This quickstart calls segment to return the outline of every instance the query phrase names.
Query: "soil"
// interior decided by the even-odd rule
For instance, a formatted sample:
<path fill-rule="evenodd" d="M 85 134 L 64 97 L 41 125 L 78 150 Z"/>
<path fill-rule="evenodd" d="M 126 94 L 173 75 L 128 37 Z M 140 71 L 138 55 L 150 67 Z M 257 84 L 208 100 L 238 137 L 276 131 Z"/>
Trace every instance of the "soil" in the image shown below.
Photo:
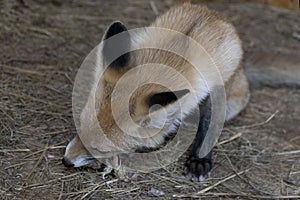
<path fill-rule="evenodd" d="M 251 83 L 251 99 L 247 108 L 234 120 L 228 124 L 224 130 L 219 143 L 214 150 L 214 167 L 210 177 L 203 183 L 190 182 L 182 178 L 185 156 L 170 166 L 152 173 L 142 174 L 135 181 L 125 182 L 112 175 L 102 178 L 101 170 L 97 164 L 75 169 L 68 169 L 61 165 L 61 160 L 65 146 L 76 133 L 72 115 L 72 89 L 77 70 L 85 57 L 100 41 L 104 30 L 113 20 L 121 20 L 130 28 L 143 27 L 155 19 L 157 13 L 162 13 L 177 2 L 170 0 L 155 0 L 151 1 L 129 0 L 91 1 L 25 0 L 7 1 L 0 1 L 0 134 L 0 199 L 144 199 L 204 196 L 209 199 L 239 199 L 274 198 L 270 195 L 277 195 L 281 198 L 300 198 L 300 90 L 300 65 L 300 21 L 299 12 L 268 8 L 264 6 L 251 4 L 208 4 L 208 6 L 218 10 L 228 17 L 236 26 L 244 45 L 245 53 L 245 67 Z M 206 194 L 195 194 L 205 188 Z"/>

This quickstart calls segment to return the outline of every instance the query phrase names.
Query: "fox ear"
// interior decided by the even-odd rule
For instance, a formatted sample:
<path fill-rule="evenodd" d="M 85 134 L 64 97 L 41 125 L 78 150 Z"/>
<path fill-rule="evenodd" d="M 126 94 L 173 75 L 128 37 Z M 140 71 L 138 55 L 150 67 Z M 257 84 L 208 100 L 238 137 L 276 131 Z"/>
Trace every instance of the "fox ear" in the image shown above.
<path fill-rule="evenodd" d="M 165 92 L 154 94 L 154 95 L 150 97 L 149 102 L 148 101 L 149 108 L 153 106 L 153 105 L 157 105 L 157 104 L 163 107 L 171 103 L 176 101 L 190 92 L 188 89 L 182 89 L 184 90 L 180 90 L 171 92 Z"/>
<path fill-rule="evenodd" d="M 127 65 L 129 61 L 130 57 L 129 53 L 127 53 L 120 55 L 118 54 L 122 54 L 119 52 L 129 52 L 130 50 L 130 36 L 124 24 L 118 21 L 116 21 L 111 24 L 106 31 L 103 38 L 103 48 L 102 52 L 104 61 L 104 64 L 108 64 L 110 68 L 111 67 L 116 68 L 121 68 Z M 120 36 L 112 38 L 111 40 L 107 40 L 110 38 L 118 34 L 122 33 Z"/>

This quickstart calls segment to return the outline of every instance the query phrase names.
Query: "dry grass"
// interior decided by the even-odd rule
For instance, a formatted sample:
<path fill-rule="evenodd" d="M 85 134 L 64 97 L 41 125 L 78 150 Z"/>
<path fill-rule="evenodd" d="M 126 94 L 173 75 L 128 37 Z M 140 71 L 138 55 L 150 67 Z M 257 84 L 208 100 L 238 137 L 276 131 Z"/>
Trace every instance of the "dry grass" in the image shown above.
<path fill-rule="evenodd" d="M 135 181 L 125 182 L 111 175 L 103 179 L 101 173 L 102 167 L 97 164 L 77 169 L 67 169 L 61 165 L 61 160 L 65 146 L 75 133 L 75 129 L 72 118 L 71 101 L 72 84 L 77 70 L 84 57 L 98 42 L 105 26 L 120 16 L 124 17 L 124 21 L 134 27 L 146 25 L 155 15 L 170 6 L 171 1 L 152 1 L 148 3 L 141 1 L 130 1 L 130 5 L 125 1 L 94 2 L 94 1 L 66 3 L 53 0 L 43 4 L 38 1 L 5 1 L 0 12 L 0 40 L 1 44 L 0 55 L 0 157 L 0 199 L 134 199 L 199 197 L 233 199 L 300 199 L 300 166 L 299 105 L 300 93 L 298 89 L 286 88 L 276 89 L 268 88 L 254 89 L 249 107 L 238 118 L 227 126 L 214 151 L 214 167 L 210 178 L 203 183 L 193 183 L 182 178 L 184 157 L 173 165 L 155 172 L 146 174 L 139 174 Z"/>

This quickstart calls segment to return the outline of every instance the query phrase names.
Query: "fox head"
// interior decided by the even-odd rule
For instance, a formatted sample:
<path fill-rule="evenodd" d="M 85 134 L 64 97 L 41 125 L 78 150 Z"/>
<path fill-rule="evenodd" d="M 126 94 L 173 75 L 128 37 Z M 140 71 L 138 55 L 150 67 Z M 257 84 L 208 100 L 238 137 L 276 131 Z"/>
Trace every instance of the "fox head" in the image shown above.
<path fill-rule="evenodd" d="M 115 22 L 109 26 L 104 35 L 100 58 L 102 65 L 98 67 L 100 69 L 94 76 L 98 76 L 98 72 L 102 71 L 102 75 L 99 80 L 99 82 L 94 85 L 95 91 L 94 97 L 95 101 L 88 100 L 80 116 L 80 127 L 79 134 L 67 145 L 63 161 L 64 165 L 78 167 L 85 165 L 91 162 L 96 158 L 106 158 L 119 153 L 126 153 L 133 152 L 141 148 L 155 148 L 163 143 L 165 136 L 175 131 L 183 117 L 193 110 L 198 105 L 199 99 L 205 97 L 195 93 L 195 89 L 192 85 L 200 85 L 196 82 L 199 78 L 186 61 L 181 57 L 171 52 L 148 48 L 129 51 L 134 45 L 143 43 L 140 37 L 149 37 L 155 39 L 155 35 L 147 33 L 142 36 L 129 34 L 125 26 L 120 22 Z M 185 41 L 171 39 L 166 37 L 165 42 L 166 46 L 170 46 L 168 42 L 178 41 L 178 44 L 181 48 L 186 47 Z M 126 49 L 130 53 L 126 53 L 114 59 L 112 55 L 116 49 Z M 123 34 L 122 40 L 116 39 L 113 43 L 105 42 L 119 34 Z M 203 88 L 202 93 L 208 93 Z M 188 85 L 186 79 L 190 80 Z M 107 64 L 108 67 L 103 67 Z"/>

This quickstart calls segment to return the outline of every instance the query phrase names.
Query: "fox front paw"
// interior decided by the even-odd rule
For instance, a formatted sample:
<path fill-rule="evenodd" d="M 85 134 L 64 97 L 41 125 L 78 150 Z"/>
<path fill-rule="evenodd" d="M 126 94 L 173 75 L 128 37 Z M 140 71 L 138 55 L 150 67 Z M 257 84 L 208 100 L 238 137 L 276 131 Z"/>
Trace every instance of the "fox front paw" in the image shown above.
<path fill-rule="evenodd" d="M 205 180 L 205 178 L 207 178 L 211 169 L 212 169 L 212 160 L 207 158 L 203 158 L 191 157 L 186 161 L 186 178 L 194 182 L 201 182 Z"/>

